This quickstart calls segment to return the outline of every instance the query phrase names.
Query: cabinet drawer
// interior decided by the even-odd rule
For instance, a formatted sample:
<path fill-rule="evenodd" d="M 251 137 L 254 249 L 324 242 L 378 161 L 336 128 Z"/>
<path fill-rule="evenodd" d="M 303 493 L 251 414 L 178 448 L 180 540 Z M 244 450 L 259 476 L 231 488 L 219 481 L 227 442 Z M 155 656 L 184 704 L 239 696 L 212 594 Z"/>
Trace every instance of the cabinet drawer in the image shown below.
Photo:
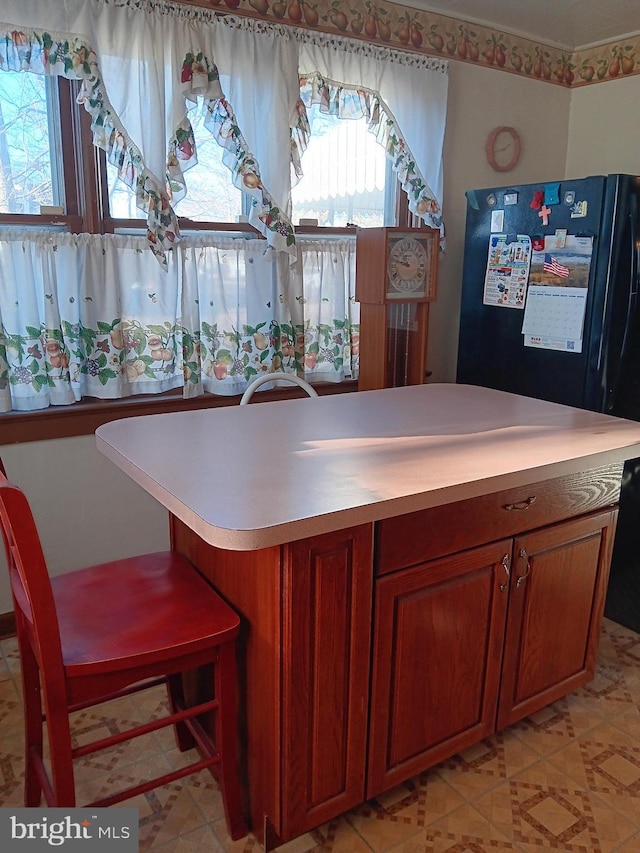
<path fill-rule="evenodd" d="M 375 565 L 377 574 L 384 574 L 481 544 L 505 538 L 618 503 L 622 474 L 623 463 L 614 464 L 501 492 L 461 501 L 382 520 L 376 524 Z"/>

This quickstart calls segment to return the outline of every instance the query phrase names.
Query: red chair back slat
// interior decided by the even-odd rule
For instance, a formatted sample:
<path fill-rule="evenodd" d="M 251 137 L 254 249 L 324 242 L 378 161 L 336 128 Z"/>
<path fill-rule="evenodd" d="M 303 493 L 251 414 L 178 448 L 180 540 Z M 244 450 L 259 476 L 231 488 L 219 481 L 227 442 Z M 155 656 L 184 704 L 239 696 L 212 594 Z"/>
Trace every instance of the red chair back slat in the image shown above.
<path fill-rule="evenodd" d="M 60 679 L 64 678 L 60 637 L 55 604 L 48 571 L 36 525 L 28 502 L 22 491 L 5 479 L 0 479 L 0 518 L 7 554 L 7 560 L 16 619 L 21 618 L 24 626 L 28 631 L 45 679 Z"/>

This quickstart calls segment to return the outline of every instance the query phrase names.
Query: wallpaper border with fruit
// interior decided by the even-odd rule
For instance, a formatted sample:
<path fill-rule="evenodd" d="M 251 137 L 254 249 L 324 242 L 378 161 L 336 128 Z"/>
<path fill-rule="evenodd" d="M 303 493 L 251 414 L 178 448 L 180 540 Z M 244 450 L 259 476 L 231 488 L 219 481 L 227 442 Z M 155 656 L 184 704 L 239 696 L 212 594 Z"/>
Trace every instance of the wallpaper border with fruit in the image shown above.
<path fill-rule="evenodd" d="M 433 56 L 440 56 L 534 78 L 565 87 L 582 86 L 640 73 L 640 36 L 608 42 L 574 52 L 530 40 L 520 36 L 431 12 L 414 9 L 400 4 L 367 0 L 180 0 L 187 5 L 218 9 L 287 25 L 343 35 Z"/>

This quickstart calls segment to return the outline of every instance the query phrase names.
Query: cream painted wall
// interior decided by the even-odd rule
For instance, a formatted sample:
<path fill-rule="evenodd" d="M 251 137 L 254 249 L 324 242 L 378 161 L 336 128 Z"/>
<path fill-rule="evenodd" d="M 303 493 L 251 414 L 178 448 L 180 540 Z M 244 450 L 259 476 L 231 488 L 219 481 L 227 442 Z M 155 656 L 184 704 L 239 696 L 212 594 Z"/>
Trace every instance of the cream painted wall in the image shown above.
<path fill-rule="evenodd" d="M 578 177 L 596 174 L 623 173 L 640 175 L 640 76 L 615 80 L 577 89 L 572 95 L 569 125 L 569 138 L 566 177 Z"/>
<path fill-rule="evenodd" d="M 93 435 L 74 438 L 1 446 L 0 451 L 8 474 L 24 491 L 30 503 L 39 530 L 44 552 L 52 575 L 93 563 L 103 562 L 150 551 L 167 549 L 169 545 L 167 513 L 138 486 L 96 450 Z M 3 549 L 0 555 L 0 614 L 13 610 Z"/>
<path fill-rule="evenodd" d="M 567 133 L 570 98 L 569 90 L 533 79 L 508 74 L 495 70 L 452 61 L 449 66 L 448 118 L 445 138 L 444 171 L 445 178 L 443 212 L 446 229 L 447 251 L 441 256 L 437 299 L 430 307 L 428 367 L 433 373 L 431 381 L 455 381 L 457 352 L 458 326 L 466 211 L 465 191 L 470 188 L 491 187 L 539 181 L 559 180 L 564 174 L 567 149 Z M 518 166 L 508 174 L 495 172 L 485 160 L 485 141 L 490 131 L 498 125 L 511 125 L 518 129 L 522 142 L 522 155 Z"/>
<path fill-rule="evenodd" d="M 437 301 L 431 305 L 429 363 L 435 381 L 455 381 L 459 306 L 466 209 L 466 189 L 506 185 L 504 176 L 491 170 L 484 157 L 485 138 L 495 125 L 511 124 L 521 132 L 524 153 L 517 168 L 507 176 L 514 183 L 548 181 L 614 171 L 640 172 L 640 155 L 636 153 L 640 127 L 640 111 L 629 108 L 640 91 L 640 77 L 582 88 L 572 94 L 563 88 L 469 64 L 451 62 L 448 119 L 445 146 L 444 216 L 447 229 L 447 253 L 442 257 Z M 96 451 L 93 436 L 0 447 L 9 473 L 25 490 L 34 510 L 53 574 L 85 564 L 168 547 L 167 515 L 153 500 Z M 12 609 L 3 560 L 0 554 L 0 614 Z"/>

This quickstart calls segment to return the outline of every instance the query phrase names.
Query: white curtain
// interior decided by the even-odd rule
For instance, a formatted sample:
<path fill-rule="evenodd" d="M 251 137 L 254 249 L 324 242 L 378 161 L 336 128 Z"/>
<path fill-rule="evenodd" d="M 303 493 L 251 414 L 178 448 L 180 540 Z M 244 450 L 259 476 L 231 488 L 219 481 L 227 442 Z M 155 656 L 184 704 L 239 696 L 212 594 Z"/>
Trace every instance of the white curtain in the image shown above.
<path fill-rule="evenodd" d="M 228 17 L 218 19 L 210 34 L 220 76 L 220 83 L 228 102 L 232 105 L 250 151 L 254 153 L 260 164 L 262 180 L 275 200 L 283 205 L 285 214 L 290 218 L 291 162 L 291 128 L 297 126 L 300 119 L 297 107 L 300 97 L 298 74 L 298 43 L 287 29 L 263 26 L 258 31 L 254 20 Z"/>
<path fill-rule="evenodd" d="M 308 380 L 338 381 L 358 375 L 358 308 L 353 301 L 355 258 L 353 240 L 302 241 L 293 267 L 283 254 L 266 253 L 263 239 L 235 239 L 214 235 L 186 237 L 169 252 L 166 272 L 158 265 L 142 237 L 111 235 L 74 235 L 15 231 L 0 232 L 0 411 L 37 409 L 68 404 L 87 396 L 110 399 L 182 388 L 185 398 L 206 392 L 229 395 L 242 393 L 257 375 L 282 371 L 305 375 Z M 287 294 L 304 287 L 297 299 Z"/>
<path fill-rule="evenodd" d="M 446 119 L 448 84 L 448 65 L 445 61 L 341 38 L 332 38 L 320 34 L 304 32 L 300 36 L 300 78 L 309 90 L 306 96 L 310 103 L 319 103 L 322 110 L 344 117 L 365 116 L 380 142 L 385 146 L 408 197 L 410 210 L 432 227 L 442 227 L 443 178 L 442 157 Z"/>
<path fill-rule="evenodd" d="M 147 212 L 151 247 L 163 263 L 179 232 L 172 204 L 185 195 L 184 171 L 198 160 L 185 102 L 201 96 L 207 100 L 210 116 L 207 126 L 225 150 L 224 162 L 229 166 L 234 184 L 251 196 L 250 222 L 263 234 L 271 247 L 295 257 L 295 236 L 288 216 L 291 154 L 290 127 L 303 121 L 295 107 L 299 101 L 297 43 L 285 33 L 262 32 L 248 19 L 220 18 L 211 10 L 160 0 L 65 0 L 65 4 L 52 4 L 43 0 L 4 0 L 0 33 L 0 68 L 62 75 L 82 80 L 82 101 L 91 115 L 95 144 L 105 149 L 110 161 L 118 166 L 118 174 L 136 193 L 138 206 Z M 229 91 L 221 88 L 221 76 Z"/>

